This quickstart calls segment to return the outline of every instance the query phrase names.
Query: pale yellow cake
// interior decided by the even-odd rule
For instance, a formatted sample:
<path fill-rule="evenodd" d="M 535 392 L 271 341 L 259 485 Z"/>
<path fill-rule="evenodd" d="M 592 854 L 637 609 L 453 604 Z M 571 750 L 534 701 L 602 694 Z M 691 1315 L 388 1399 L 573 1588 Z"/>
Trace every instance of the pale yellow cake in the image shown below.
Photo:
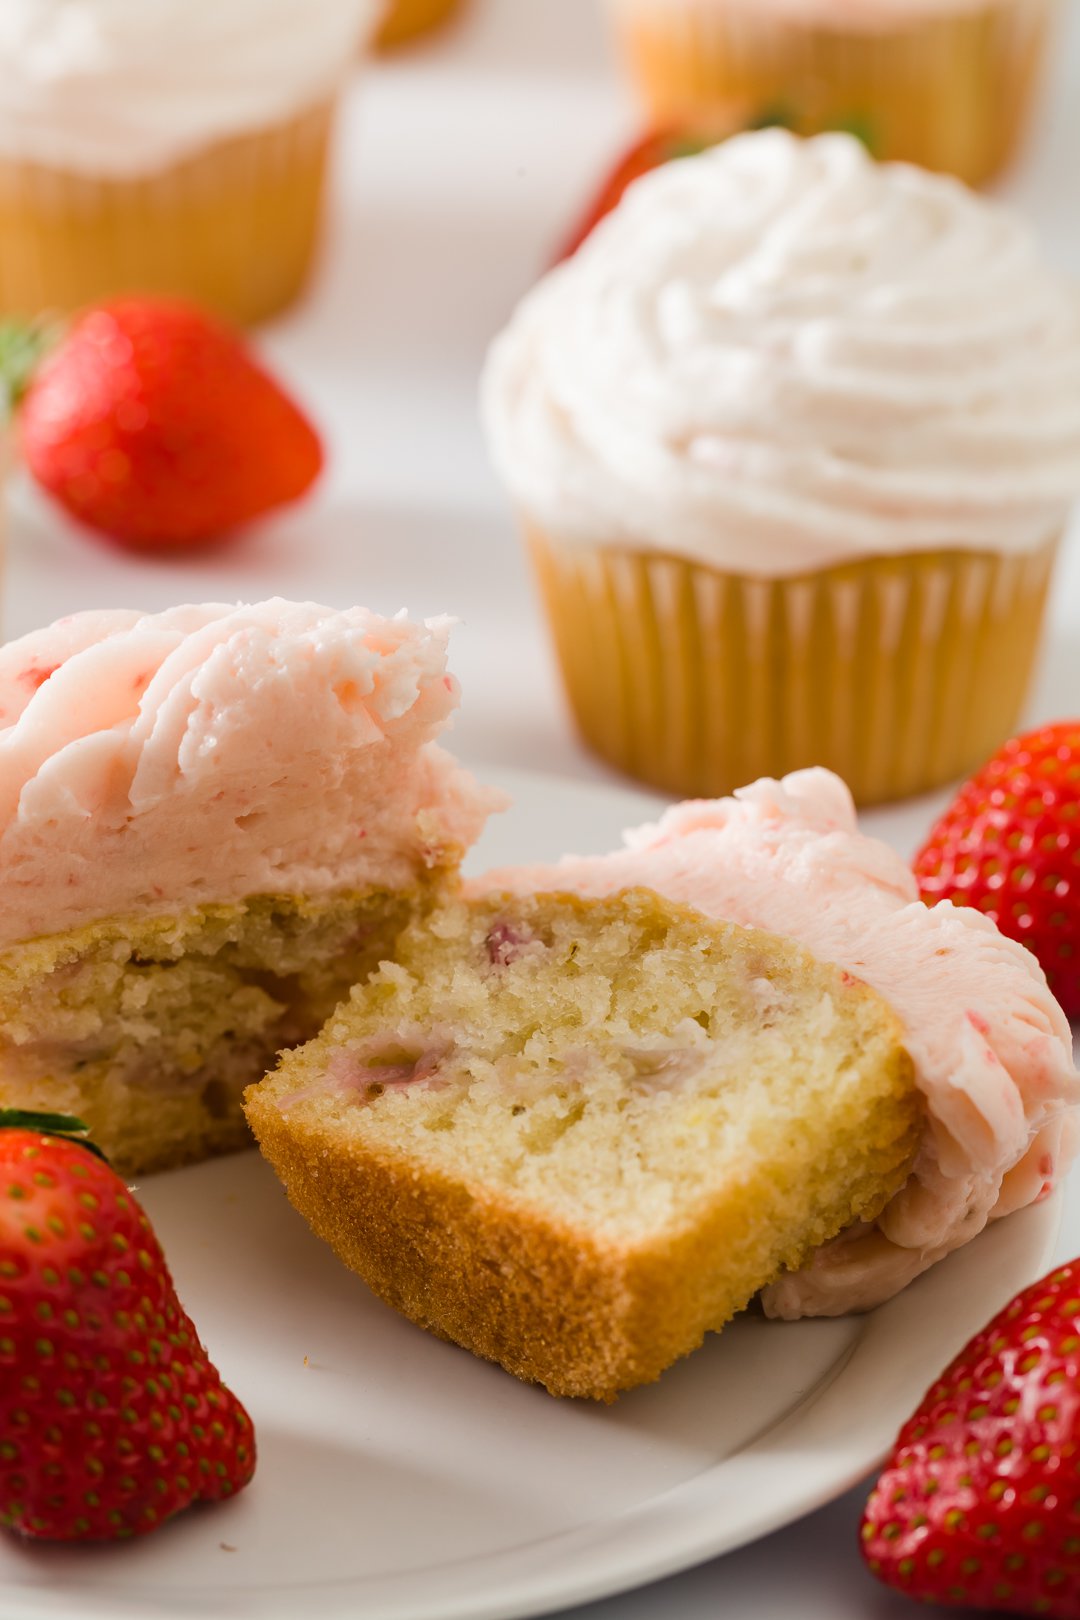
<path fill-rule="evenodd" d="M 0 1105 L 75 1115 L 86 1121 L 113 1164 L 128 1175 L 181 1164 L 247 1145 L 249 1134 L 241 1107 L 242 1089 L 271 1063 L 279 1049 L 311 1037 L 344 994 L 389 952 L 404 921 L 424 906 L 420 886 L 410 893 L 347 895 L 320 902 L 266 896 L 231 905 L 206 906 L 174 916 L 117 918 L 33 941 L 0 955 Z"/>
<path fill-rule="evenodd" d="M 746 1306 L 756 1292 L 853 1221 L 872 1219 L 908 1177 L 921 1111 L 897 1021 L 886 1005 L 860 982 L 777 937 L 711 920 L 643 889 L 592 902 L 564 894 L 454 902 L 404 933 L 397 952 L 333 1014 L 316 1040 L 283 1056 L 277 1070 L 246 1093 L 247 1118 L 295 1206 L 374 1291 L 413 1320 L 557 1394 L 604 1398 L 652 1379 Z"/>

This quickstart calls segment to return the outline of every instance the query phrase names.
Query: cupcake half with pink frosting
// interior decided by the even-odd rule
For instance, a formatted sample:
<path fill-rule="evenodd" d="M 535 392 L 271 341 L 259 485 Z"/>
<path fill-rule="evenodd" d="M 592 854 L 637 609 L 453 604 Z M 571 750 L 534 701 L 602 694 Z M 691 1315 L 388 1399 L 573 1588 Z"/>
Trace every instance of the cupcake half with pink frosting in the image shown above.
<path fill-rule="evenodd" d="M 526 532 L 572 710 L 584 738 L 604 759 L 676 796 L 716 796 L 757 777 L 820 764 L 838 771 L 862 804 L 930 790 L 986 758 L 1014 728 L 1032 669 L 1055 551 L 1080 485 L 1080 291 L 1046 262 L 1023 221 L 950 179 L 898 164 L 875 164 L 851 136 L 796 137 L 773 129 L 739 137 L 640 178 L 576 253 L 527 294 L 489 354 L 482 395 L 490 448 Z"/>
<path fill-rule="evenodd" d="M 856 1226 L 814 1252 L 806 1266 L 773 1282 L 765 1293 L 766 1310 L 776 1316 L 829 1315 L 870 1308 L 895 1294 L 918 1274 L 978 1234 L 990 1221 L 1048 1196 L 1070 1165 L 1080 1142 L 1080 1079 L 1074 1062 L 1072 1031 L 1033 955 L 972 908 L 924 904 L 909 866 L 887 845 L 858 831 L 851 795 L 839 778 L 821 768 L 747 786 L 730 798 L 676 805 L 658 823 L 627 834 L 625 850 L 601 858 L 568 858 L 554 866 L 510 869 L 487 874 L 480 886 L 518 895 L 565 889 L 593 900 L 643 885 L 712 917 L 794 939 L 820 961 L 834 963 L 876 991 L 898 1016 L 923 1108 L 919 1146 L 907 1181 L 872 1224 Z"/>
<path fill-rule="evenodd" d="M 405 922 L 443 892 L 496 802 L 434 743 L 459 701 L 446 665 L 447 621 L 426 623 L 276 600 L 249 606 L 206 604 L 146 615 L 122 610 L 80 613 L 0 648 L 0 1104 L 78 1114 L 122 1172 L 136 1173 L 240 1146 L 246 1138 L 239 1095 L 282 1047 L 312 1034 L 343 993 L 390 949 Z"/>
<path fill-rule="evenodd" d="M 901 858 L 857 830 L 851 797 L 837 777 L 818 768 L 747 788 L 731 799 L 682 804 L 609 856 L 491 872 L 400 940 L 398 953 L 334 1011 L 321 1033 L 247 1094 L 248 1119 L 296 1207 L 370 1287 L 414 1320 L 558 1394 L 604 1399 L 651 1379 L 761 1294 L 770 1316 L 833 1315 L 877 1305 L 1000 1216 L 1048 1195 L 1073 1156 L 1080 1088 L 1068 1025 L 1033 957 L 975 911 L 925 907 Z"/>

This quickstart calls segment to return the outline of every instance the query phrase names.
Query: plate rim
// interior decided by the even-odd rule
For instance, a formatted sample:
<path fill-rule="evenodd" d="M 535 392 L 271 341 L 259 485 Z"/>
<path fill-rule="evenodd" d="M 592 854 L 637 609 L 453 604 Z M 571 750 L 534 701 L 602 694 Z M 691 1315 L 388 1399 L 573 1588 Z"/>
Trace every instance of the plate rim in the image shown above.
<path fill-rule="evenodd" d="M 306 1597 L 318 1601 L 324 1620 L 402 1620 L 528 1620 L 640 1589 L 762 1539 L 842 1496 L 880 1465 L 901 1422 L 954 1354 L 1018 1290 L 1042 1275 L 1052 1262 L 1063 1218 L 1064 1198 L 1060 1188 L 1051 1198 L 1000 1220 L 860 1322 L 861 1332 L 838 1360 L 798 1402 L 747 1445 L 693 1477 L 620 1513 L 497 1552 L 437 1563 L 408 1575 L 241 1587 L 228 1589 L 187 1588 L 172 1595 L 160 1586 L 104 1587 L 81 1593 L 78 1609 L 61 1577 L 53 1586 L 0 1584 L 3 1620 L 189 1620 L 292 1620 Z M 833 1466 L 806 1476 L 781 1467 L 780 1461 L 832 1421 L 831 1407 L 851 1406 L 851 1383 L 875 1399 L 871 1421 L 833 1457 Z M 726 1526 L 719 1521 L 725 1495 L 740 1488 L 740 1475 L 769 1485 L 768 1503 Z M 430 1590 L 447 1573 L 497 1569 L 502 1563 L 507 1573 L 478 1594 L 464 1585 L 435 1597 Z M 938 1311 L 937 1325 L 914 1358 L 896 1366 L 880 1349 L 912 1342 L 911 1330 Z M 956 1286 L 965 1270 L 983 1274 L 984 1286 L 972 1291 Z M 277 1589 L 287 1606 L 266 1602 L 267 1594 Z M 545 1577 L 538 1585 L 534 1566 L 539 1559 Z M 655 1533 L 658 1509 L 664 1518 L 662 1534 Z M 993 1277 L 992 1301 L 984 1284 Z"/>

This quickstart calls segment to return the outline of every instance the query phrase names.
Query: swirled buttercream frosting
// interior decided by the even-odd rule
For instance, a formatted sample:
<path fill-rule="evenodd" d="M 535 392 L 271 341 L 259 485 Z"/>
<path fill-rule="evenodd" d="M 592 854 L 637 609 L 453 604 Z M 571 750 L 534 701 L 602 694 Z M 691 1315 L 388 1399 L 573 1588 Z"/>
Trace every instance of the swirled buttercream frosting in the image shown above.
<path fill-rule="evenodd" d="M 974 909 L 922 903 L 911 870 L 890 847 L 859 832 L 850 795 L 839 777 L 817 768 L 757 783 L 726 799 L 677 805 L 656 824 L 627 835 L 626 850 L 598 858 L 569 858 L 552 867 L 502 869 L 475 881 L 478 891 L 569 891 L 596 898 L 643 885 L 708 915 L 790 938 L 873 987 L 899 1016 L 925 1107 L 925 1123 L 913 1173 L 873 1226 L 858 1226 L 821 1248 L 804 1270 L 782 1277 L 765 1292 L 766 1311 L 782 1317 L 837 1314 L 878 1304 L 983 1229 L 987 1222 L 1048 1195 L 1075 1154 L 1080 1090 L 1069 1025 L 1033 956 Z"/>
<path fill-rule="evenodd" d="M 427 869 L 454 862 L 475 839 L 500 797 L 484 790 L 433 741 L 458 705 L 458 685 L 445 669 L 448 622 L 382 618 L 361 608 L 341 610 L 275 599 L 255 605 L 204 604 L 147 615 L 126 611 L 80 613 L 0 648 L 0 947 L 107 917 L 175 911 L 262 894 L 315 896 L 368 888 L 406 889 Z"/>
<path fill-rule="evenodd" d="M 774 129 L 737 137 L 702 155 L 670 163 L 635 183 L 573 258 L 547 275 L 521 304 L 490 351 L 481 394 L 493 457 L 526 519 L 561 541 L 673 553 L 735 572 L 786 576 L 878 554 L 958 548 L 1004 552 L 1034 550 L 1058 532 L 1080 484 L 1080 291 L 1045 264 L 1021 219 L 951 179 L 899 164 L 876 165 L 853 137 L 829 134 L 805 141 Z"/>
<path fill-rule="evenodd" d="M 168 0 L 4 0 L 0 7 L 0 154 L 67 170 L 121 176 L 151 171 L 178 160 L 212 142 L 274 125 L 333 95 L 352 66 L 357 45 L 379 15 L 375 0 Z"/>

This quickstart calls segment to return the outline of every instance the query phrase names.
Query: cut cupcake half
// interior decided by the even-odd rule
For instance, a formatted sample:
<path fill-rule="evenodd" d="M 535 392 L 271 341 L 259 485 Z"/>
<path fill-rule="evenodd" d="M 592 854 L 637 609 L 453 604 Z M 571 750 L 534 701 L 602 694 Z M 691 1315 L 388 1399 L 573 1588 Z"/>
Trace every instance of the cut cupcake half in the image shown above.
<path fill-rule="evenodd" d="M 748 1304 L 753 1295 L 853 1222 L 872 1220 L 910 1175 L 920 1136 L 921 1104 L 898 1021 L 882 1000 L 854 978 L 775 936 L 726 924 L 644 889 L 593 900 L 568 894 L 494 895 L 445 906 L 403 933 L 395 963 L 387 962 L 334 1013 L 316 1040 L 284 1056 L 277 1071 L 247 1093 L 248 1120 L 295 1206 L 375 1292 L 414 1321 L 556 1394 L 604 1398 L 653 1379 Z"/>
<path fill-rule="evenodd" d="M 446 626 L 277 600 L 255 605 L 192 605 L 153 615 L 123 612 L 79 614 L 0 650 L 0 1105 L 78 1114 L 122 1173 L 140 1173 L 245 1145 L 241 1094 L 281 1047 L 311 1037 L 349 987 L 392 951 L 400 930 L 456 882 L 458 862 L 497 803 L 432 742 L 457 704 L 457 686 L 446 670 Z"/>
<path fill-rule="evenodd" d="M 1069 1026 L 1033 956 L 969 908 L 925 907 L 902 857 L 858 831 L 851 796 L 839 778 L 817 769 L 755 783 L 730 799 L 680 804 L 613 854 L 488 873 L 401 936 L 398 953 L 336 1010 L 319 1035 L 246 1095 L 249 1121 L 294 1204 L 374 1290 L 418 1323 L 558 1393 L 607 1398 L 656 1376 L 759 1293 L 767 1316 L 833 1315 L 875 1307 L 998 1218 L 1049 1195 L 1077 1152 L 1080 1091 Z"/>
<path fill-rule="evenodd" d="M 836 1315 L 877 1306 L 997 1219 L 1049 1196 L 1069 1168 L 1080 1141 L 1080 1080 L 1074 1059 L 1072 1031 L 1034 956 L 972 907 L 925 906 L 910 866 L 894 849 L 860 832 L 850 792 L 834 773 L 815 768 L 753 783 L 729 798 L 676 804 L 657 823 L 626 834 L 626 847 L 600 857 L 569 857 L 553 866 L 517 867 L 486 874 L 477 887 L 525 896 L 559 887 L 595 901 L 641 885 L 713 918 L 780 935 L 869 985 L 897 1015 L 925 1111 L 913 1173 L 872 1224 L 858 1223 L 813 1253 L 805 1267 L 787 1270 L 764 1292 L 765 1313 L 777 1316 Z"/>

